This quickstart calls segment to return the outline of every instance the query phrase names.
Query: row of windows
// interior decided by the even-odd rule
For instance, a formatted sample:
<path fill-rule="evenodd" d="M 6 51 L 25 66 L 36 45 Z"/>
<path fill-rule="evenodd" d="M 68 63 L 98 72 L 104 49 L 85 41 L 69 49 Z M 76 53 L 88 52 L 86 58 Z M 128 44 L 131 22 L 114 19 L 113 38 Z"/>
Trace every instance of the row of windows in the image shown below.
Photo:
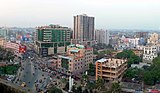
<path fill-rule="evenodd" d="M 92 55 L 94 53 L 85 53 L 85 55 Z"/>
<path fill-rule="evenodd" d="M 91 56 L 87 56 L 89 57 L 85 57 L 85 59 L 91 59 L 93 57 Z"/>
<path fill-rule="evenodd" d="M 88 60 L 84 61 L 86 62 L 90 62 L 94 60 L 90 59 Z"/>
<path fill-rule="evenodd" d="M 81 59 L 75 60 L 75 62 L 78 62 L 83 60 L 82 57 Z"/>

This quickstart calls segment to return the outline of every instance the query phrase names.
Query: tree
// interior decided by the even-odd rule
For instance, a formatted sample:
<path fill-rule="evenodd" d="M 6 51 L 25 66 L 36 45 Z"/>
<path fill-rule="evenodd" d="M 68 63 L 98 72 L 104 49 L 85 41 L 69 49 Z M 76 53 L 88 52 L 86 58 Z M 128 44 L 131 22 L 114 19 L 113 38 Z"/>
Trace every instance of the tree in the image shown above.
<path fill-rule="evenodd" d="M 61 89 L 59 89 L 54 86 L 49 90 L 49 93 L 63 93 Z"/>
<path fill-rule="evenodd" d="M 82 87 L 80 85 L 78 88 L 77 86 L 77 90 L 76 93 L 82 93 Z"/>
<path fill-rule="evenodd" d="M 103 79 L 99 78 L 98 79 L 96 82 L 96 89 L 100 89 L 104 84 L 105 83 Z"/>
<path fill-rule="evenodd" d="M 68 91 L 69 89 L 69 82 L 67 82 L 64 88 L 64 89 Z"/>
<path fill-rule="evenodd" d="M 95 65 L 91 63 L 89 65 L 88 75 L 95 76 Z"/>
<path fill-rule="evenodd" d="M 116 56 L 117 58 L 122 59 L 127 59 L 128 67 L 132 66 L 130 65 L 133 64 L 137 64 L 143 60 L 139 57 L 140 56 L 135 55 L 133 51 L 131 50 L 123 50 L 123 52 L 118 53 Z"/>
<path fill-rule="evenodd" d="M 150 71 L 146 71 L 148 72 L 145 72 L 144 76 L 144 80 L 145 84 L 150 85 L 154 85 L 155 84 L 154 80 L 154 76 L 152 75 Z"/>
<path fill-rule="evenodd" d="M 158 57 L 153 60 L 153 64 L 148 68 L 144 71 L 144 80 L 145 84 L 149 85 L 153 85 L 157 83 L 160 83 L 160 57 Z"/>
<path fill-rule="evenodd" d="M 121 89 L 120 85 L 118 84 L 120 83 L 112 83 L 112 85 L 111 89 L 112 93 L 120 93 Z"/>
<path fill-rule="evenodd" d="M 89 93 L 88 89 L 86 89 L 82 92 L 85 93 Z"/>
<path fill-rule="evenodd" d="M 76 93 L 76 88 L 73 84 L 71 91 L 72 90 L 73 93 Z"/>

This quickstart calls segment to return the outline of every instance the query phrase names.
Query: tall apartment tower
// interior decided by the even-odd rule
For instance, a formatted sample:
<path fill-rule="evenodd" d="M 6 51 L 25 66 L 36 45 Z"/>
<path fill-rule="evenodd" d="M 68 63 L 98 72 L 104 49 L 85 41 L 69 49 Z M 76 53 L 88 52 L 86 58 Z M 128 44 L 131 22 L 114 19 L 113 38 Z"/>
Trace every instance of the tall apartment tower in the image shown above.
<path fill-rule="evenodd" d="M 81 15 L 78 15 L 74 16 L 74 25 L 73 38 L 76 42 L 77 43 L 81 43 L 82 44 L 84 42 L 89 41 L 93 41 L 94 39 L 94 33 L 95 35 L 94 30 L 94 17 L 90 17 L 85 14 Z"/>
<path fill-rule="evenodd" d="M 109 44 L 109 31 L 107 30 L 96 30 L 95 33 L 95 40 L 97 40 L 97 43 L 103 43 L 107 45 Z"/>

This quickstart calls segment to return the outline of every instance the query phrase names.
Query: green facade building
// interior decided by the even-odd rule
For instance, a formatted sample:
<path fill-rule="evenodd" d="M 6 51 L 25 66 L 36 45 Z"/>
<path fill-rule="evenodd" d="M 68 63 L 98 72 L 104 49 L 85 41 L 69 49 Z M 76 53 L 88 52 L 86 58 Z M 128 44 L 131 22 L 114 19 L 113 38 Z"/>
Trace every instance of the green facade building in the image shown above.
<path fill-rule="evenodd" d="M 66 52 L 66 46 L 70 45 L 71 41 L 71 29 L 67 27 L 63 27 L 58 25 L 48 25 L 50 26 L 46 26 L 38 27 L 36 31 L 36 38 L 35 47 L 36 51 L 39 55 L 43 57 L 43 56 L 47 56 L 55 54 L 61 54 Z"/>

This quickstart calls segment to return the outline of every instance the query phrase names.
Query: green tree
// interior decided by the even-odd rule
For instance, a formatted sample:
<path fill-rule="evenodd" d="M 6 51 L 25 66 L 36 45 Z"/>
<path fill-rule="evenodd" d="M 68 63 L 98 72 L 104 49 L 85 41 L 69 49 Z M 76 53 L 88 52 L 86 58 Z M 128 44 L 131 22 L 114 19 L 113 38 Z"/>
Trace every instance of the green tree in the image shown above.
<path fill-rule="evenodd" d="M 91 63 L 90 65 L 89 63 L 89 66 L 88 75 L 95 76 L 95 65 Z"/>
<path fill-rule="evenodd" d="M 49 93 L 63 93 L 61 89 L 59 89 L 54 86 L 55 87 L 52 87 L 49 91 Z"/>
<path fill-rule="evenodd" d="M 78 88 L 77 86 L 77 90 L 76 93 L 82 93 L 82 87 L 80 85 Z"/>
<path fill-rule="evenodd" d="M 73 84 L 72 88 L 72 92 L 75 93 L 76 93 L 76 88 Z"/>
<path fill-rule="evenodd" d="M 154 76 L 152 75 L 150 71 L 146 71 L 148 72 L 145 72 L 144 76 L 144 80 L 145 84 L 150 85 L 154 85 L 155 84 L 154 80 Z"/>
<path fill-rule="evenodd" d="M 112 82 L 112 86 L 111 89 L 107 92 L 112 93 L 121 93 L 121 85 L 120 87 L 119 83 L 115 83 L 117 82 L 113 83 Z"/>
<path fill-rule="evenodd" d="M 64 89 L 67 90 L 69 90 L 69 82 L 67 82 Z"/>
<path fill-rule="evenodd" d="M 101 89 L 103 87 L 104 83 L 105 83 L 103 79 L 99 78 L 98 79 L 96 82 L 96 89 Z"/>
<path fill-rule="evenodd" d="M 123 59 L 127 59 L 128 67 L 132 66 L 130 65 L 133 64 L 137 64 L 143 60 L 139 57 L 140 56 L 135 55 L 133 51 L 131 50 L 122 50 L 124 51 L 119 53 L 115 56 L 118 58 Z"/>

